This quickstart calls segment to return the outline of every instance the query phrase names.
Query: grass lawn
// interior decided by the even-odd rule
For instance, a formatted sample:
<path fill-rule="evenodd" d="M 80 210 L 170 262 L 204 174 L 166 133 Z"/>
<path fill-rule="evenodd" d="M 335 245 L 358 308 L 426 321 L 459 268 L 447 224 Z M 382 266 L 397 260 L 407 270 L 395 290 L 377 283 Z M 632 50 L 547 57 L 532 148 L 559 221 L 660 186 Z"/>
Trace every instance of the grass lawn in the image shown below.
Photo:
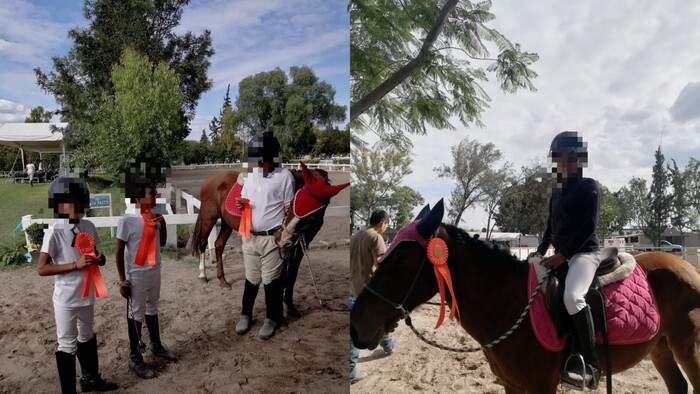
<path fill-rule="evenodd" d="M 30 214 L 37 218 L 53 218 L 53 210 L 48 208 L 48 189 L 49 183 L 36 184 L 32 187 L 27 184 L 0 183 L 0 246 L 10 246 L 24 243 L 24 235 L 21 230 L 13 231 L 21 221 L 22 216 Z M 115 217 L 123 214 L 126 208 L 123 192 L 118 186 L 111 184 L 111 180 L 105 176 L 97 175 L 89 177 L 88 184 L 89 189 L 92 194 L 101 193 L 110 193 L 112 197 L 112 212 Z M 98 249 L 108 255 L 114 255 L 116 247 L 116 238 L 110 238 L 110 228 L 97 228 L 102 242 Z M 109 216 L 109 209 L 87 210 L 86 217 Z M 162 251 L 164 256 L 172 257 L 176 255 L 174 248 L 167 247 Z M 116 227 L 114 231 L 116 237 Z"/>

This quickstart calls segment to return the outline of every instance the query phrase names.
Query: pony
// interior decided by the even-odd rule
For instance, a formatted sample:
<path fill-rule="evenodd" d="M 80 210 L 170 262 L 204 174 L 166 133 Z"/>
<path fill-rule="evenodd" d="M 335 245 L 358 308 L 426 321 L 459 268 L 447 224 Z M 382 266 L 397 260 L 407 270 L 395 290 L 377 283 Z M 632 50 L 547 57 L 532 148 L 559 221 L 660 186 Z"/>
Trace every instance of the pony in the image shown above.
<path fill-rule="evenodd" d="M 323 225 L 325 211 L 330 199 L 350 184 L 330 185 L 327 171 L 320 169 L 310 170 L 301 162 L 301 170 L 291 170 L 295 180 L 295 195 L 291 208 L 285 218 L 284 225 L 275 236 L 281 246 L 280 253 L 286 258 L 282 274 L 285 282 L 284 301 L 288 308 L 288 314 L 295 317 L 301 316 L 293 302 L 293 290 L 300 264 L 305 252 L 305 246 L 311 242 Z M 200 280 L 208 282 L 204 260 L 209 235 L 219 219 L 221 219 L 221 229 L 215 243 L 217 275 L 221 287 L 230 289 L 231 285 L 225 278 L 222 255 L 227 241 L 233 231 L 239 228 L 241 217 L 233 215 L 226 210 L 225 203 L 227 195 L 238 179 L 240 173 L 236 171 L 222 171 L 208 177 L 202 184 L 199 195 L 201 203 L 194 230 L 192 245 L 192 255 L 200 257 L 199 276 Z M 294 208 L 301 201 L 316 201 L 311 212 L 298 216 Z M 318 194 L 312 193 L 311 188 Z"/>
<path fill-rule="evenodd" d="M 396 327 L 403 314 L 401 310 L 410 311 L 431 299 L 438 291 L 438 283 L 433 267 L 427 267 L 426 240 L 435 237 L 443 239 L 449 251 L 446 263 L 451 275 L 459 322 L 463 329 L 480 344 L 493 373 L 500 378 L 506 393 L 556 393 L 564 353 L 545 350 L 536 338 L 531 325 L 525 322 L 500 343 L 490 348 L 483 347 L 510 328 L 524 309 L 528 301 L 526 291 L 528 264 L 519 261 L 506 252 L 494 250 L 456 227 L 441 223 L 444 209 L 441 202 L 413 223 L 413 231 L 404 242 L 395 243 L 380 263 L 372 278 L 358 297 L 351 313 L 351 339 L 357 348 L 375 349 L 384 334 Z M 658 305 L 661 322 L 659 332 L 648 341 L 632 345 L 610 345 L 611 373 L 621 372 L 635 365 L 649 354 L 670 393 L 686 393 L 688 385 L 676 362 L 680 364 L 690 380 L 695 393 L 700 393 L 700 274 L 692 265 L 678 257 L 664 252 L 650 252 L 636 256 L 636 261 L 644 270 Z M 608 367 L 605 358 L 600 358 L 603 373 Z M 447 303 L 453 308 L 451 294 L 446 294 Z"/>

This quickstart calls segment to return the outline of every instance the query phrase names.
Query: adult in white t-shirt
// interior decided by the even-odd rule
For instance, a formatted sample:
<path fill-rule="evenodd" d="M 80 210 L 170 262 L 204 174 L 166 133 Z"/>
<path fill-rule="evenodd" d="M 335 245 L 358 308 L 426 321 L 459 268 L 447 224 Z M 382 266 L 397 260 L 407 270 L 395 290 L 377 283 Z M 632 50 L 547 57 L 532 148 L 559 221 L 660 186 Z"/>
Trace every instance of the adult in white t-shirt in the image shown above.
<path fill-rule="evenodd" d="M 87 275 L 86 268 L 91 268 L 92 264 L 104 265 L 106 261 L 105 256 L 95 250 L 96 258 L 81 253 L 74 245 L 76 237 L 79 233 L 86 233 L 93 239 L 96 246 L 101 242 L 93 222 L 81 219 L 89 200 L 89 194 L 85 182 L 79 178 L 57 177 L 49 187 L 49 208 L 53 209 L 57 221 L 45 231 L 39 260 L 37 264 L 37 271 L 40 276 L 54 276 L 53 302 L 58 342 L 58 348 L 55 354 L 62 392 L 75 392 L 75 362 L 76 354 L 80 363 L 82 375 L 80 381 L 82 392 L 107 391 L 119 388 L 116 384 L 102 379 L 98 370 L 97 342 L 93 327 L 95 292 L 95 286 L 90 284 L 88 294 L 83 296 Z"/>
<path fill-rule="evenodd" d="M 266 317 L 258 335 L 262 339 L 268 339 L 272 337 L 283 318 L 282 296 L 284 287 L 281 277 L 283 262 L 274 238 L 275 232 L 281 227 L 294 195 L 294 179 L 290 171 L 281 168 L 279 142 L 272 132 L 263 132 L 255 135 L 248 144 L 248 162 L 252 169 L 242 188 L 241 197 L 249 200 L 251 212 L 251 231 L 250 238 L 242 238 L 242 246 L 246 280 L 243 295 L 241 316 L 235 330 L 240 336 L 249 331 L 253 323 L 252 312 L 260 283 L 264 284 L 265 292 Z M 237 206 L 242 209 L 243 203 L 237 200 Z"/>

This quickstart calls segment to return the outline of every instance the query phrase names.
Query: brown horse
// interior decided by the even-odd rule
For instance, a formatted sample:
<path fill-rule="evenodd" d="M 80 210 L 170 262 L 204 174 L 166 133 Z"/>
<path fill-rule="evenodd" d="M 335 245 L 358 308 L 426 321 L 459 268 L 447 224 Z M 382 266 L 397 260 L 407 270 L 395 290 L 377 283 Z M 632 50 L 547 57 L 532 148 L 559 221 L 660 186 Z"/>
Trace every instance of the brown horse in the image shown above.
<path fill-rule="evenodd" d="M 217 274 L 220 287 L 231 288 L 230 283 L 225 279 L 222 256 L 225 245 L 233 231 L 237 231 L 240 223 L 240 217 L 232 215 L 224 208 L 225 200 L 229 192 L 238 178 L 240 172 L 234 171 L 221 171 L 207 178 L 202 184 L 199 197 L 201 202 L 200 208 L 194 230 L 192 245 L 192 254 L 200 257 L 200 279 L 207 282 L 204 260 L 209 235 L 216 224 L 218 219 L 222 219 L 221 228 L 215 243 Z M 287 257 L 284 266 L 283 276 L 286 276 L 284 301 L 288 308 L 288 314 L 292 316 L 300 316 L 293 303 L 293 289 L 296 279 L 300 262 L 304 254 L 303 246 L 311 242 L 323 224 L 326 207 L 325 204 L 322 208 L 298 220 L 294 220 L 295 230 L 287 230 L 292 233 L 290 243 L 292 247 L 284 252 Z M 295 180 L 295 193 L 305 185 L 305 177 L 303 171 L 291 170 Z M 312 176 L 330 185 L 327 172 L 320 169 L 310 171 L 306 175 L 307 180 Z M 285 221 L 285 225 L 294 219 L 294 210 L 290 210 Z M 304 238 L 304 243 L 296 242 L 299 238 Z"/>
<path fill-rule="evenodd" d="M 450 270 L 460 314 L 460 325 L 483 346 L 510 329 L 527 304 L 526 288 L 528 265 L 503 252 L 494 250 L 454 226 L 440 224 L 442 213 L 437 206 L 416 227 L 425 240 L 434 235 L 444 240 L 450 250 L 447 264 Z M 695 393 L 700 393 L 700 273 L 687 262 L 673 255 L 661 252 L 652 252 L 636 256 L 637 261 L 645 270 L 660 311 L 661 325 L 659 333 L 649 341 L 634 345 L 610 346 L 612 373 L 621 372 L 637 364 L 648 354 L 662 377 L 670 393 L 686 393 L 688 385 L 676 362 L 680 364 L 690 380 Z M 408 312 L 431 299 L 439 291 L 433 268 L 426 258 L 426 249 L 418 242 L 399 242 L 379 265 L 367 287 L 358 297 L 351 313 L 351 339 L 358 348 L 375 349 L 385 332 L 393 330 L 402 314 L 391 303 L 402 304 Z M 493 373 L 501 379 L 507 393 L 556 393 L 563 354 L 549 351 L 541 346 L 526 319 L 507 339 L 491 348 L 483 350 Z M 605 370 L 607 365 L 601 356 L 601 367 Z M 379 293 L 385 300 L 372 293 Z"/>

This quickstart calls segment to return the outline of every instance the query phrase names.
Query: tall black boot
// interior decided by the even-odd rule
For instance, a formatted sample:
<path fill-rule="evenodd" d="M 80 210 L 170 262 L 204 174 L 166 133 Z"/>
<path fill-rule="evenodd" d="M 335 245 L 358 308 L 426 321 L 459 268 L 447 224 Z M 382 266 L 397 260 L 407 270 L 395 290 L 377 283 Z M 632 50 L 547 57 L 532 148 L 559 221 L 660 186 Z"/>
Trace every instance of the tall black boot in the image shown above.
<path fill-rule="evenodd" d="M 146 314 L 145 318 L 150 337 L 150 347 L 153 354 L 160 358 L 164 359 L 168 361 L 177 361 L 177 357 L 166 349 L 162 344 L 160 340 L 160 331 L 159 326 L 158 315 L 150 315 Z"/>
<path fill-rule="evenodd" d="M 76 379 L 75 355 L 61 351 L 57 351 L 55 354 L 61 390 L 62 394 L 75 394 L 76 392 L 75 377 Z"/>
<path fill-rule="evenodd" d="M 135 372 L 140 378 L 147 379 L 153 378 L 155 375 L 153 371 L 145 365 L 142 355 L 140 342 L 141 336 L 142 323 L 129 318 L 127 318 L 128 326 L 128 331 L 130 346 L 130 351 L 129 368 Z"/>
<path fill-rule="evenodd" d="M 106 391 L 116 390 L 119 386 L 115 383 L 102 379 L 99 373 L 99 367 L 96 336 L 94 334 L 92 339 L 84 343 L 78 341 L 77 348 L 77 357 L 80 363 L 82 376 L 80 380 L 81 392 Z"/>
<path fill-rule="evenodd" d="M 259 285 L 255 285 L 245 279 L 244 291 L 242 299 L 242 308 L 241 317 L 235 328 L 236 334 L 242 335 L 248 332 L 252 326 L 252 312 L 259 289 Z"/>
<path fill-rule="evenodd" d="M 573 331 L 574 342 L 577 348 L 584 360 L 585 366 L 585 373 L 584 375 L 583 366 L 579 365 L 574 373 L 563 371 L 567 375 L 569 379 L 561 378 L 566 381 L 573 380 L 569 382 L 581 387 L 585 386 L 594 391 L 598 386 L 600 377 L 600 366 L 595 344 L 595 331 L 590 307 L 587 306 L 577 313 L 571 316 Z M 585 374 L 585 383 L 582 380 Z"/>
<path fill-rule="evenodd" d="M 270 283 L 265 285 L 266 320 L 260 330 L 259 335 L 260 338 L 265 340 L 271 338 L 275 333 L 275 331 L 282 321 L 283 315 L 283 306 L 282 302 L 283 290 L 283 285 L 282 278 L 277 278 Z"/>

